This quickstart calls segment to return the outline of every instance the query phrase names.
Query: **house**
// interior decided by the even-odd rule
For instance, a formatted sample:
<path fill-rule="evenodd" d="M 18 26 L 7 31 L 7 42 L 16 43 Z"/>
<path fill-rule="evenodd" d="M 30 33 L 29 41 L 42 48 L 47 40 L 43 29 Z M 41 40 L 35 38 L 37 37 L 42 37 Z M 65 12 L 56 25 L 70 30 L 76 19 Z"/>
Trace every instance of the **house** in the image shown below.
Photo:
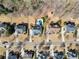
<path fill-rule="evenodd" d="M 68 59 L 78 59 L 77 56 L 77 50 L 75 49 L 69 49 L 67 55 L 68 55 Z"/>
<path fill-rule="evenodd" d="M 19 24 L 15 26 L 15 31 L 17 34 L 21 34 L 26 33 L 28 28 L 28 23 L 27 25 L 23 24 Z"/>
<path fill-rule="evenodd" d="M 39 51 L 37 57 L 36 55 L 37 59 L 47 59 L 49 55 L 49 52 L 47 51 Z"/>
<path fill-rule="evenodd" d="M 37 19 L 35 25 L 34 26 L 30 26 L 32 27 L 30 32 L 32 33 L 29 33 L 33 36 L 34 35 L 38 35 L 42 33 L 43 29 L 43 19 Z"/>
<path fill-rule="evenodd" d="M 62 51 L 59 52 L 57 49 L 55 52 L 54 50 L 54 59 L 63 59 L 64 57 L 64 52 Z"/>
<path fill-rule="evenodd" d="M 49 24 L 49 28 L 50 32 L 48 33 L 59 33 L 60 32 L 60 28 L 61 28 L 60 24 L 57 22 L 53 23 L 55 22 L 52 22 Z"/>
<path fill-rule="evenodd" d="M 7 35 L 9 31 L 8 32 L 10 24 L 11 23 L 2 22 L 4 23 L 0 23 L 0 35 L 3 36 Z"/>
<path fill-rule="evenodd" d="M 32 30 L 31 33 L 31 35 L 37 35 L 41 34 L 42 30 L 43 29 L 39 26 L 33 26 L 31 30 Z"/>
<path fill-rule="evenodd" d="M 66 41 L 75 41 L 76 39 L 76 28 L 77 30 L 75 23 L 76 22 L 69 21 L 67 22 L 65 22 L 65 27 L 64 25 L 65 29 L 65 35 Z"/>
<path fill-rule="evenodd" d="M 46 32 L 47 37 L 47 41 L 50 40 L 53 42 L 60 42 L 61 41 L 61 37 L 60 34 L 61 36 L 60 30 L 61 32 L 61 24 L 59 22 L 55 22 L 51 21 L 47 27 Z"/>
<path fill-rule="evenodd" d="M 6 25 L 2 23 L 0 23 L 0 34 L 2 34 L 6 32 L 6 28 L 5 27 Z"/>
<path fill-rule="evenodd" d="M 75 32 L 76 29 L 75 24 L 76 23 L 68 21 L 67 23 L 66 21 L 66 32 L 69 32 L 67 33 L 71 32 Z"/>

